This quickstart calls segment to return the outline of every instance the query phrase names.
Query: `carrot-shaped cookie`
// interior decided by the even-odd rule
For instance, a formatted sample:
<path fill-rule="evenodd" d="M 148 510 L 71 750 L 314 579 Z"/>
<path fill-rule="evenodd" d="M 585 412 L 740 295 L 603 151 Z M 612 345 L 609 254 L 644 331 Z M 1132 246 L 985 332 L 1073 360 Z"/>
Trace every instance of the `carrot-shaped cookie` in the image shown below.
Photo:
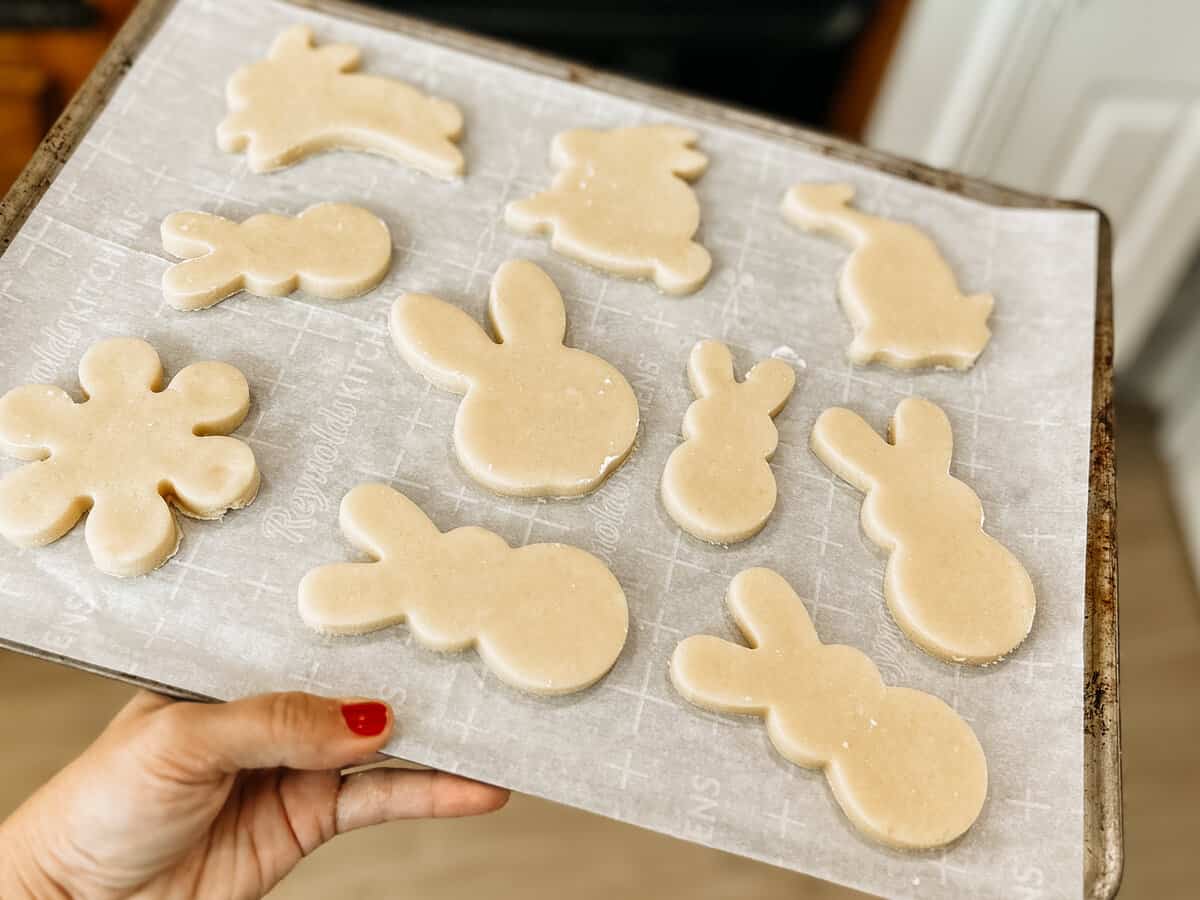
<path fill-rule="evenodd" d="M 762 716 L 772 744 L 787 760 L 806 768 L 822 768 L 837 801 L 852 823 L 871 838 L 898 848 L 920 849 L 941 846 L 963 834 L 978 817 L 987 792 L 987 767 L 983 751 L 972 729 L 942 700 L 917 690 L 885 686 L 875 665 L 861 652 L 849 646 L 821 644 L 802 601 L 780 575 L 766 567 L 743 570 L 730 582 L 727 605 L 750 647 L 706 635 L 688 637 L 675 648 L 669 671 L 675 687 L 689 702 L 710 710 Z"/>
<path fill-rule="evenodd" d="M 984 665 L 1013 651 L 1030 632 L 1036 606 L 1034 589 L 1027 572 L 1009 550 L 982 530 L 983 514 L 979 497 L 965 484 L 949 474 L 953 443 L 949 421 L 939 406 L 919 398 L 907 398 L 898 405 L 886 441 L 857 414 L 842 408 L 827 409 L 818 418 L 811 435 L 812 450 L 834 473 L 865 493 L 860 517 L 867 536 L 889 554 L 884 577 L 884 596 L 894 619 L 913 641 L 931 654 L 950 660 Z"/>

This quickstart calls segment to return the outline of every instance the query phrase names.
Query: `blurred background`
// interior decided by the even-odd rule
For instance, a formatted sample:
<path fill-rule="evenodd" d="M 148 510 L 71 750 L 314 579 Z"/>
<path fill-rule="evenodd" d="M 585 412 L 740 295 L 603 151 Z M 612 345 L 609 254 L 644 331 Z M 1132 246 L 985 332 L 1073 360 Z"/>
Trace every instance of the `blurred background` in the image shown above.
<path fill-rule="evenodd" d="M 1200 73 L 1193 42 L 1200 29 L 1200 4 L 1182 0 L 811 0 L 787 10 L 756 2 L 557 3 L 415 3 L 379 0 L 373 3 L 792 120 L 907 157 L 1034 192 L 1086 200 L 1105 209 L 1114 226 L 1117 345 L 1121 670 L 1126 866 L 1122 897 L 1194 897 L 1193 844 L 1200 827 L 1200 702 L 1200 601 L 1195 574 L 1200 570 L 1200 445 Z M 342 837 L 310 858 L 271 895 L 278 898 L 377 897 L 850 897 L 853 892 L 545 802 L 518 797 L 498 816 L 454 822 L 394 824 Z M 135 3 L 131 0 L 0 0 L 0 195 L 10 185 Z M 0 650 L 0 721 L 22 724 L 0 740 L 0 818 L 85 746 L 131 693 L 126 686 Z"/>

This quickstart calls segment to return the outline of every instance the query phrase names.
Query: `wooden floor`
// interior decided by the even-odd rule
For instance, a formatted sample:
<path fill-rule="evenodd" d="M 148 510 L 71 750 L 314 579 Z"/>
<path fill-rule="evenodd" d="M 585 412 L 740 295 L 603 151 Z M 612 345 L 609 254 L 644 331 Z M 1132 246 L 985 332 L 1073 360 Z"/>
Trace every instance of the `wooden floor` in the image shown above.
<path fill-rule="evenodd" d="M 505 811 L 485 819 L 389 825 L 345 836 L 313 855 L 271 895 L 278 900 L 302 900 L 346 896 L 369 900 L 399 896 L 418 898 L 612 898 L 845 898 L 859 895 L 823 883 L 541 801 L 516 796 Z M 1200 831 L 1200 604 L 1169 508 L 1163 474 L 1147 435 L 1146 422 L 1126 412 L 1119 423 L 1119 514 L 1122 669 L 1121 697 L 1125 768 L 1126 871 L 1123 898 L 1167 898 L 1196 896 L 1196 838 Z M 0 816 L 86 745 L 130 692 L 123 686 L 54 665 L 0 652 L 0 718 L 5 724 L 0 752 Z"/>

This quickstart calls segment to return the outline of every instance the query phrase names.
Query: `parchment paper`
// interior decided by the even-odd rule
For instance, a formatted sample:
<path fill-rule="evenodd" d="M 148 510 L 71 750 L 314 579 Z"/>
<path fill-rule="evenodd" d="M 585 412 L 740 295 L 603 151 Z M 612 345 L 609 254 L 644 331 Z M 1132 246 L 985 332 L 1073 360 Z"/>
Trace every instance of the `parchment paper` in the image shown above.
<path fill-rule="evenodd" d="M 180 554 L 151 576 L 121 582 L 94 569 L 78 528 L 50 547 L 21 552 L 0 541 L 0 630 L 11 641 L 225 699 L 273 688 L 381 696 L 393 703 L 400 726 L 390 753 L 883 894 L 927 897 L 1078 896 L 1082 881 L 1082 631 L 1087 462 L 1097 221 L 1091 213 L 998 210 L 803 151 L 784 142 L 692 121 L 712 165 L 697 185 L 714 274 L 698 295 L 679 299 L 580 267 L 502 226 L 503 204 L 549 185 L 549 140 L 562 128 L 688 119 L 450 50 L 273 3 L 238 4 L 181 0 L 0 262 L 0 389 L 45 380 L 78 394 L 77 361 L 91 342 L 113 335 L 143 335 L 160 351 L 169 377 L 189 363 L 214 357 L 238 365 L 250 381 L 254 408 L 238 434 L 253 446 L 265 479 L 256 503 L 217 522 L 184 521 Z M 667 659 L 678 639 L 696 632 L 738 638 L 722 599 L 731 575 L 753 564 L 777 568 L 807 601 L 822 640 L 854 644 L 875 659 L 889 683 L 927 690 L 951 703 L 974 727 L 987 753 L 991 781 L 984 813 L 962 841 L 941 853 L 893 853 L 860 838 L 838 809 L 821 774 L 791 766 L 772 750 L 760 720 L 704 713 L 679 699 L 668 682 Z M 383 480 L 406 492 L 443 528 L 481 524 L 516 544 L 544 540 L 573 542 L 607 560 L 625 588 L 632 617 L 629 641 L 611 674 L 591 691 L 551 701 L 522 695 L 498 683 L 473 653 L 445 656 L 417 648 L 402 625 L 360 638 L 323 638 L 306 629 L 295 612 L 296 583 L 308 568 L 352 555 L 336 527 L 337 502 L 362 480 Z M 400 360 L 385 331 L 388 304 L 405 289 L 432 292 L 482 317 L 491 273 L 509 257 L 529 257 L 545 268 L 567 297 L 568 343 L 602 354 L 624 372 L 638 392 L 644 422 L 635 454 L 596 495 L 571 502 L 504 501 L 475 486 L 453 461 L 451 428 L 458 398 L 429 386 Z M 893 625 L 881 600 L 883 558 L 859 530 L 860 494 L 833 479 L 806 446 L 814 417 L 831 404 L 849 405 L 881 430 L 900 398 L 918 393 L 944 406 L 956 439 L 953 470 L 982 496 L 989 531 L 1022 558 L 1039 592 L 1033 635 L 1010 660 L 984 670 L 948 665 L 922 654 Z M 328 153 L 276 174 L 256 175 L 214 143 L 226 78 L 241 64 L 262 58 L 276 33 L 299 20 L 313 23 L 320 42 L 349 41 L 364 49 L 364 71 L 403 78 L 460 104 L 466 115 L 467 180 L 445 184 L 369 154 Z M 994 338 L 971 374 L 909 374 L 848 367 L 842 354 L 851 334 L 833 293 L 846 248 L 792 229 L 777 212 L 785 188 L 802 179 L 853 181 L 862 208 L 928 227 L 968 291 L 995 293 Z M 389 222 L 397 246 L 393 270 L 381 287 L 358 301 L 234 297 L 207 311 L 180 314 L 162 303 L 159 222 L 173 210 L 200 209 L 240 219 L 262 210 L 293 214 L 326 199 L 362 204 Z M 739 373 L 771 353 L 798 366 L 799 385 L 779 420 L 778 509 L 760 537 L 728 550 L 683 537 L 658 504 L 657 483 L 691 398 L 683 368 L 692 343 L 709 335 L 732 344 Z"/>

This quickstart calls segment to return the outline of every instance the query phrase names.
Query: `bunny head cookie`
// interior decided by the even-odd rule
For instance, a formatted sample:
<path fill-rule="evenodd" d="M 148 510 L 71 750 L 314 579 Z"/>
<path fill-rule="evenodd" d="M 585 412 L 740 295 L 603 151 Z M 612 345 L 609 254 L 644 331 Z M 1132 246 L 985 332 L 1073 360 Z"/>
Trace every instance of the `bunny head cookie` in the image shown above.
<path fill-rule="evenodd" d="M 795 370 L 781 360 L 769 359 L 756 364 L 742 383 L 735 380 L 730 350 L 720 342 L 707 340 L 694 345 L 688 364 L 689 381 L 698 399 L 689 406 L 682 427 L 684 442 L 670 455 L 661 481 L 661 496 L 668 513 L 683 529 L 702 540 L 728 545 L 750 538 L 764 526 L 776 503 L 776 483 L 768 462 L 777 447 L 778 434 L 772 419 L 783 407 L 795 386 Z"/>
<path fill-rule="evenodd" d="M 79 364 L 79 378 L 86 400 L 76 404 L 64 390 L 50 385 L 28 385 L 11 390 L 0 399 L 0 450 L 32 462 L 0 478 L 0 534 L 19 546 L 39 546 L 58 540 L 86 513 L 85 541 L 97 567 L 114 576 L 141 575 L 164 563 L 176 550 L 181 536 L 168 502 L 189 517 L 218 519 L 226 510 L 243 507 L 255 499 L 260 477 L 251 449 L 228 434 L 240 425 L 249 409 L 248 385 L 239 370 L 220 362 L 201 362 L 182 369 L 163 390 L 160 358 L 149 344 L 133 338 L 103 340 L 89 348 Z"/>
<path fill-rule="evenodd" d="M 314 46 L 312 29 L 299 25 L 288 29 L 274 42 L 267 59 L 239 69 L 229 81 L 226 94 L 230 112 L 217 129 L 219 146 L 227 152 L 246 152 L 251 171 L 264 172 L 285 167 L 316 152 L 340 148 L 367 151 L 388 156 L 429 174 L 446 178 L 463 174 L 463 156 L 453 142 L 462 133 L 462 112 L 451 102 L 427 96 L 399 81 L 356 73 L 360 58 L 359 50 L 349 45 Z"/>
<path fill-rule="evenodd" d="M 653 279 L 659 289 L 671 295 L 695 292 L 707 278 L 712 263 L 709 253 L 692 239 L 701 221 L 698 201 L 687 183 L 698 178 L 707 167 L 707 158 L 693 148 L 698 135 L 687 129 L 662 124 L 601 131 L 582 128 L 558 134 L 552 144 L 552 164 L 559 170 L 550 190 L 507 205 L 504 221 L 512 228 L 525 234 L 549 234 L 555 250 L 578 261 L 625 277 Z"/>
<path fill-rule="evenodd" d="M 965 484 L 949 474 L 953 443 L 949 421 L 939 406 L 919 398 L 907 398 L 897 406 L 887 442 L 858 415 L 841 407 L 825 410 L 816 421 L 811 438 L 812 450 L 834 473 L 866 494 L 860 513 L 866 536 L 889 554 L 885 571 L 884 596 L 895 621 L 915 643 L 932 654 L 948 660 L 978 664 L 993 662 L 1014 650 L 1030 632 L 1036 608 L 1034 589 L 1026 570 L 1008 549 L 982 530 L 983 512 L 979 497 Z"/>
<path fill-rule="evenodd" d="M 347 204 L 325 203 L 311 207 L 294 218 L 271 214 L 258 214 L 240 223 L 202 212 L 181 212 L 170 215 L 162 222 L 161 233 L 164 250 L 187 260 L 167 268 L 162 281 L 165 299 L 176 309 L 187 310 L 207 308 L 242 289 L 259 296 L 285 296 L 298 288 L 325 299 L 343 299 L 363 294 L 378 285 L 388 271 L 392 249 L 390 234 L 385 223 L 364 209 Z"/>
<path fill-rule="evenodd" d="M 639 418 L 637 400 L 628 382 L 613 366 L 597 356 L 563 345 L 566 322 L 562 296 L 547 275 L 531 262 L 511 260 L 499 267 L 492 284 L 488 313 L 500 342 L 494 342 L 479 324 L 457 308 L 431 295 L 407 294 L 395 302 L 391 315 L 391 332 L 400 354 L 414 369 L 439 387 L 465 395 L 455 419 L 454 443 L 461 465 L 474 480 L 499 494 L 520 496 L 578 496 L 592 491 L 625 460 L 635 441 Z"/>
<path fill-rule="evenodd" d="M 917 690 L 885 686 L 875 665 L 861 652 L 849 646 L 822 644 L 801 601 L 782 577 L 768 568 L 745 569 L 733 579 L 727 595 L 728 607 L 750 647 L 705 635 L 688 637 L 677 646 L 669 666 L 672 682 L 683 697 L 695 705 L 714 711 L 763 716 L 771 742 L 782 756 L 801 767 L 822 768 L 836 800 L 852 823 L 871 839 L 905 850 L 941 847 L 963 834 L 977 819 L 987 794 L 987 759 L 972 729 L 942 700 Z"/>
<path fill-rule="evenodd" d="M 953 273 L 932 240 L 913 225 L 868 215 L 849 206 L 855 190 L 848 184 L 797 184 L 786 193 L 783 203 L 783 217 L 801 229 L 834 235 L 854 247 L 841 273 L 837 292 L 855 333 L 847 354 L 853 363 L 864 365 L 877 361 L 897 369 L 941 366 L 968 370 L 974 363 L 991 337 L 986 323 L 994 305 L 991 294 L 962 295 Z"/>
<path fill-rule="evenodd" d="M 327 633 L 359 634 L 406 620 L 415 638 L 425 647 L 444 652 L 475 648 L 491 670 L 508 685 L 537 694 L 560 694 L 582 690 L 602 677 L 612 667 L 627 637 L 628 613 L 624 594 L 617 580 L 596 556 L 564 544 L 531 544 L 514 550 L 494 533 L 478 527 L 461 527 L 443 534 L 409 498 L 383 484 L 361 484 L 344 497 L 340 510 L 340 526 L 351 543 L 372 557 L 372 562 L 330 564 L 308 572 L 299 586 L 299 613 L 310 627 Z"/>

